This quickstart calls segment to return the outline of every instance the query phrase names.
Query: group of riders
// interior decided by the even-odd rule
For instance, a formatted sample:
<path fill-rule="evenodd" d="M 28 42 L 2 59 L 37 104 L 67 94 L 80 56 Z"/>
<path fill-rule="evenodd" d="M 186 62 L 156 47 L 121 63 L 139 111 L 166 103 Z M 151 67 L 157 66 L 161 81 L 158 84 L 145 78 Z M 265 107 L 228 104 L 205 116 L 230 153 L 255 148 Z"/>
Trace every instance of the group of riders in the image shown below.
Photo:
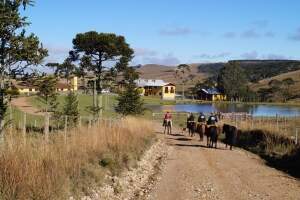
<path fill-rule="evenodd" d="M 222 128 L 218 122 L 221 120 L 222 116 L 221 112 L 215 113 L 211 113 L 208 118 L 206 117 L 204 113 L 200 112 L 198 117 L 197 120 L 193 113 L 189 113 L 187 117 L 186 123 L 186 127 L 182 129 L 184 130 L 182 131 L 188 130 L 189 137 L 193 137 L 197 132 L 199 134 L 200 140 L 201 141 L 205 140 L 204 139 L 204 134 L 207 138 L 207 146 L 211 147 L 215 146 L 215 149 L 217 146 L 218 135 L 225 132 L 225 138 L 226 148 L 228 143 L 229 146 L 230 144 L 230 149 L 232 149 L 232 146 L 234 142 L 237 131 L 236 127 L 226 124 L 224 124 Z M 172 134 L 172 116 L 170 112 L 167 112 L 164 117 L 163 123 L 164 129 L 164 134 L 166 133 L 168 134 Z"/>

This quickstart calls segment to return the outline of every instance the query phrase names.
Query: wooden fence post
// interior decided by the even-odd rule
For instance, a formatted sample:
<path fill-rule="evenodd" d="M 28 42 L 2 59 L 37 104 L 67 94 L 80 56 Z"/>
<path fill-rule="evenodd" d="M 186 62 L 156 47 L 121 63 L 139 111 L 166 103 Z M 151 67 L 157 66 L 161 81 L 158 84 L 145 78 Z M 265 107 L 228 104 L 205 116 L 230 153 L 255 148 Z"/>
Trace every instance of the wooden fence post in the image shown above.
<path fill-rule="evenodd" d="M 45 139 L 47 143 L 49 139 L 49 125 L 50 121 L 49 117 L 49 113 L 46 113 L 45 116 L 44 129 Z"/>
<path fill-rule="evenodd" d="M 78 126 L 80 129 L 82 125 L 81 120 L 81 116 L 79 116 L 78 121 Z"/>
<path fill-rule="evenodd" d="M 67 136 L 68 122 L 68 117 L 69 116 L 65 115 L 64 120 L 64 135 L 65 145 L 67 142 Z"/>
<path fill-rule="evenodd" d="M 91 117 L 89 117 L 88 126 L 89 131 L 90 130 L 92 125 L 91 126 L 92 122 Z"/>
<path fill-rule="evenodd" d="M 25 112 L 24 111 L 23 118 L 23 131 L 24 143 L 26 143 L 26 127 L 27 117 Z"/>
<path fill-rule="evenodd" d="M 99 101 L 99 106 L 100 110 L 99 117 L 102 118 L 103 112 L 103 96 L 104 95 L 100 94 Z"/>

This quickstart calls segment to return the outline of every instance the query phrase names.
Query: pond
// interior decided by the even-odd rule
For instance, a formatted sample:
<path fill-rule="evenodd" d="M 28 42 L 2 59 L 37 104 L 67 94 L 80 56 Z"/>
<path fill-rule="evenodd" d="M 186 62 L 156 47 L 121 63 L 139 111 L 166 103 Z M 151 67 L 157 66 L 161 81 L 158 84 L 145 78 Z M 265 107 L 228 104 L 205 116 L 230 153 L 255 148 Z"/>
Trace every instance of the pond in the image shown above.
<path fill-rule="evenodd" d="M 274 116 L 278 115 L 283 116 L 300 116 L 300 106 L 280 105 L 257 104 L 231 103 L 206 103 L 202 104 L 188 104 L 166 105 L 150 105 L 146 107 L 150 109 L 154 112 L 164 112 L 168 111 L 173 112 L 191 112 L 195 113 L 204 112 L 202 113 L 219 112 L 227 113 L 230 112 L 245 112 L 250 114 L 254 116 Z"/>

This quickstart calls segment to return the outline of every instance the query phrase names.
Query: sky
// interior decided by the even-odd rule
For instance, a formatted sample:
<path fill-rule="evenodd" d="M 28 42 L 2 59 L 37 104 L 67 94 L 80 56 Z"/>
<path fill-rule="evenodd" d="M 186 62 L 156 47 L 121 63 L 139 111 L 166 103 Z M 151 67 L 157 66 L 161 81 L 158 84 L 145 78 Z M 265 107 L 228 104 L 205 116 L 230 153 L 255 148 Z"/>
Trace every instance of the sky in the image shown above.
<path fill-rule="evenodd" d="M 35 33 L 43 44 L 49 51 L 49 56 L 45 62 L 60 62 L 67 56 L 67 52 L 72 49 L 72 40 L 76 34 L 91 31 L 114 33 L 125 36 L 126 40 L 135 51 L 135 56 L 131 64 L 152 64 L 175 65 L 183 63 L 223 62 L 234 59 L 300 59 L 300 0 L 294 0 L 87 0 L 83 1 L 75 0 L 35 0 L 35 7 L 30 7 L 22 14 L 28 16 L 28 20 L 32 23 L 26 31 Z"/>

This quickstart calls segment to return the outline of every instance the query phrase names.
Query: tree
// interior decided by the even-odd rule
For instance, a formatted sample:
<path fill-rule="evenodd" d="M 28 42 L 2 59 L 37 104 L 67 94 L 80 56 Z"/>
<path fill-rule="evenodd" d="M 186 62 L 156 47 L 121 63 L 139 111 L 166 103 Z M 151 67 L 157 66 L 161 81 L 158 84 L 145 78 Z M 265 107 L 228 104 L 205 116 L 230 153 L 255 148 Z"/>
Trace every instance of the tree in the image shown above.
<path fill-rule="evenodd" d="M 74 93 L 76 92 L 71 92 L 66 96 L 65 101 L 65 103 L 63 109 L 63 114 L 67 116 L 68 116 L 68 123 L 76 126 L 76 121 L 77 123 L 79 115 L 78 104 L 78 99 L 76 94 Z"/>
<path fill-rule="evenodd" d="M 125 116 L 130 115 L 135 115 L 142 114 L 144 111 L 144 103 L 136 86 L 135 80 L 139 77 L 138 73 L 136 72 L 134 68 L 128 68 L 125 70 L 124 77 L 125 87 L 125 91 L 121 93 L 117 99 L 118 100 L 118 104 L 115 109 L 117 112 Z"/>
<path fill-rule="evenodd" d="M 55 73 L 55 75 L 66 79 L 68 84 L 69 84 L 70 78 L 71 75 L 76 73 L 77 69 L 77 66 L 74 64 L 72 63 L 78 60 L 79 56 L 76 52 L 72 51 L 70 51 L 69 54 L 69 56 L 65 59 L 63 63 L 47 63 L 46 66 L 50 67 L 55 69 L 54 75 Z"/>
<path fill-rule="evenodd" d="M 81 61 L 86 69 L 90 72 L 94 73 L 96 77 L 96 87 L 98 100 L 97 101 L 97 105 L 93 105 L 93 106 L 101 109 L 100 101 L 99 95 L 101 95 L 103 86 L 103 81 L 107 78 L 106 74 L 107 74 L 108 69 L 112 68 L 118 71 L 123 71 L 127 67 L 128 63 L 133 57 L 133 51 L 125 40 L 124 36 L 119 36 L 112 33 L 100 33 L 93 31 L 77 34 L 73 41 L 73 47 L 76 52 L 82 55 L 81 57 Z"/>
<path fill-rule="evenodd" d="M 48 77 L 44 77 L 37 81 L 36 86 L 37 84 L 38 90 L 38 96 L 43 100 L 46 105 L 46 112 L 50 111 L 51 112 L 52 112 L 56 110 L 58 105 L 56 99 L 57 101 L 57 97 L 56 88 L 57 80 L 55 77 L 51 76 L 46 76 Z"/>
<path fill-rule="evenodd" d="M 185 85 L 188 81 L 192 79 L 193 77 L 191 76 L 194 76 L 190 74 L 191 70 L 189 65 L 185 64 L 181 64 L 179 65 L 178 65 L 175 71 L 175 78 L 180 80 L 182 87 L 182 97 L 184 100 L 185 94 Z"/>
<path fill-rule="evenodd" d="M 227 95 L 229 99 L 237 100 L 241 100 L 244 96 L 244 95 L 247 90 L 247 83 L 248 83 L 245 72 L 244 71 L 240 66 L 241 65 L 237 62 L 230 62 L 224 66 L 220 71 L 220 73 L 218 79 L 218 88 Z"/>
<path fill-rule="evenodd" d="M 5 106 L 7 100 L 5 92 L 8 86 L 4 83 L 11 77 L 15 77 L 17 75 L 22 75 L 25 69 L 30 67 L 38 65 L 42 62 L 43 58 L 47 56 L 47 50 L 43 48 L 39 41 L 38 37 L 33 34 L 26 35 L 25 28 L 29 23 L 26 17 L 22 17 L 19 10 L 22 6 L 24 10 L 29 6 L 33 5 L 33 0 L 1 0 L 0 3 L 0 88 L 1 92 L 0 105 L 0 123 L 2 127 L 5 110 L 6 112 Z"/>

